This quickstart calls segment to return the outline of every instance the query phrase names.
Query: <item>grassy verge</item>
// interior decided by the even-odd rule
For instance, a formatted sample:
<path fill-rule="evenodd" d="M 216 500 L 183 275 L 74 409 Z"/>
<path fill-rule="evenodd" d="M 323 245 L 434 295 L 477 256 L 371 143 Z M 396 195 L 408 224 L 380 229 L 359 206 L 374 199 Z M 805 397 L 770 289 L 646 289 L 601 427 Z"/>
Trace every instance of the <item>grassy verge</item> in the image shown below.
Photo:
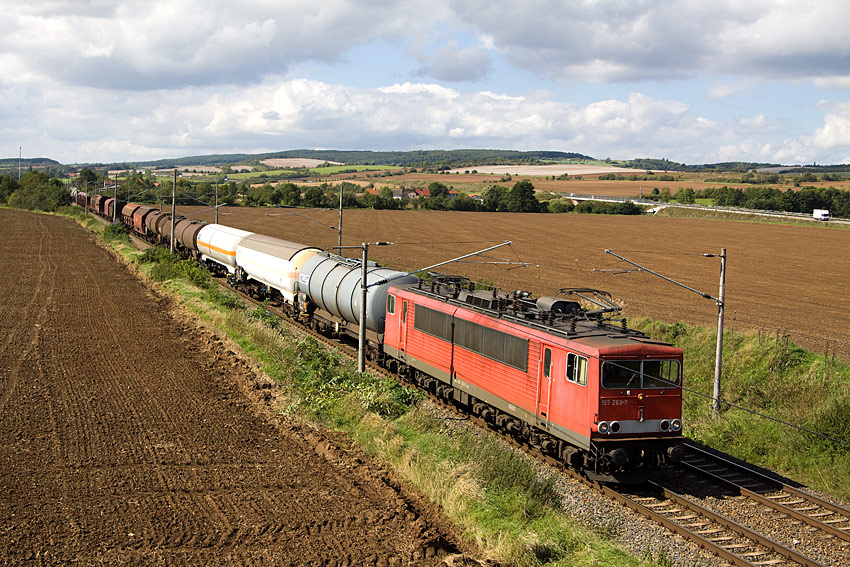
<path fill-rule="evenodd" d="M 464 537 L 478 545 L 487 556 L 509 566 L 569 566 L 598 565 L 631 566 L 667 565 L 667 559 L 635 558 L 604 537 L 574 521 L 561 511 L 553 479 L 541 478 L 534 466 L 520 453 L 508 449 L 491 433 L 455 426 L 424 400 L 422 393 L 380 376 L 357 372 L 354 362 L 281 324 L 265 307 L 246 308 L 236 295 L 220 290 L 196 262 L 178 260 L 165 250 L 136 251 L 120 229 L 108 228 L 74 209 L 65 212 L 97 232 L 129 262 L 136 263 L 141 274 L 157 282 L 189 311 L 240 345 L 244 352 L 259 362 L 266 374 L 284 386 L 287 401 L 279 411 L 303 417 L 320 425 L 345 432 L 366 451 L 388 463 L 463 530 Z"/>
<path fill-rule="evenodd" d="M 850 364 L 805 351 L 782 336 L 756 331 L 747 332 L 725 331 L 724 338 L 722 386 L 721 398 L 725 401 L 850 444 Z M 845 500 L 850 500 L 850 446 L 790 426 L 734 407 L 725 407 L 717 419 L 712 418 L 709 399 L 687 391 L 684 398 L 685 435 L 742 459 L 765 467 Z M 716 340 L 716 331 L 682 324 L 668 324 L 645 320 L 631 320 L 632 325 L 645 331 L 651 336 L 674 343 L 684 349 L 686 388 L 710 395 L 713 387 Z"/>

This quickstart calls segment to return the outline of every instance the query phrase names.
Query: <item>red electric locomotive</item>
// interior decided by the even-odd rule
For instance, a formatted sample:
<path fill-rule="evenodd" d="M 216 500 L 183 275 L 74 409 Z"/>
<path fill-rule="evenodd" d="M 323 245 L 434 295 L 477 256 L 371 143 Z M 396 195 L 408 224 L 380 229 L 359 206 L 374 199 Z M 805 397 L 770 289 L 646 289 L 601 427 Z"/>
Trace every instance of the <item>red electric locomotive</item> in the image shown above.
<path fill-rule="evenodd" d="M 649 339 L 639 332 L 626 328 L 624 319 L 613 325 L 610 317 L 621 310 L 606 293 L 587 289 L 560 290 L 557 296 L 533 300 L 528 292 L 501 293 L 475 290 L 466 279 L 438 277 L 433 283 L 389 287 L 383 349 L 401 375 L 406 375 L 438 395 L 450 398 L 473 414 L 581 470 L 597 481 L 640 482 L 682 456 L 681 389 L 682 349 Z M 584 310 L 582 302 L 593 307 Z"/>

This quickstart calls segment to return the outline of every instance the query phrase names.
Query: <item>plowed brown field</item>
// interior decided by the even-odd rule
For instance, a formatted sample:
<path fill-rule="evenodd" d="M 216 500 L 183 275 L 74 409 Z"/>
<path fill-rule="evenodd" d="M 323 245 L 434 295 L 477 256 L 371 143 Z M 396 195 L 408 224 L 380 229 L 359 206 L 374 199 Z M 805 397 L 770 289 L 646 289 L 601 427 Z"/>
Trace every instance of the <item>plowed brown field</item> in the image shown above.
<path fill-rule="evenodd" d="M 93 242 L 91 235 L 67 219 L 0 209 L 0 362 L 0 564 L 132 564 L 205 565 L 228 564 L 320 565 L 436 565 L 455 548 L 447 524 L 376 465 L 357 457 L 343 442 L 274 415 L 259 401 L 257 375 L 216 338 L 169 310 L 169 302 L 146 290 L 129 271 Z"/>
<path fill-rule="evenodd" d="M 717 296 L 719 280 L 719 259 L 702 258 L 702 253 L 718 253 L 726 247 L 728 256 L 726 326 L 790 333 L 793 340 L 821 354 L 828 349 L 850 360 L 850 296 L 847 292 L 850 269 L 850 231 L 819 226 L 812 227 L 715 220 L 620 216 L 348 210 L 344 211 L 344 244 L 353 245 L 366 241 L 393 241 L 397 245 L 371 248 L 369 257 L 389 266 L 413 270 L 484 248 L 498 241 L 511 240 L 513 246 L 494 251 L 490 255 L 533 263 L 534 267 L 512 269 L 474 264 L 455 264 L 439 269 L 446 273 L 460 273 L 492 281 L 503 289 L 528 289 L 547 296 L 562 287 L 588 286 L 609 291 L 625 304 L 628 316 L 643 315 L 671 322 L 679 321 L 710 326 L 716 326 L 717 304 L 646 273 L 603 272 L 598 270 L 631 267 L 603 251 L 608 249 L 696 289 Z M 305 244 L 327 247 L 337 245 L 336 231 L 321 224 L 335 226 L 339 220 L 337 211 L 298 210 L 293 212 L 316 219 L 318 223 L 283 209 L 222 208 L 220 223 Z M 213 221 L 213 213 L 189 207 L 182 209 L 202 220 Z"/>

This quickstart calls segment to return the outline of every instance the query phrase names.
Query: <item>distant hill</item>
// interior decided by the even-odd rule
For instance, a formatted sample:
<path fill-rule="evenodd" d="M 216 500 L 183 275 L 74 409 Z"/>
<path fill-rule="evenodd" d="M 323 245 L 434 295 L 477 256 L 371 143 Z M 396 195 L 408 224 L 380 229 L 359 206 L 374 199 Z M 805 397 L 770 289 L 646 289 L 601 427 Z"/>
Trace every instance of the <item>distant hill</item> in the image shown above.
<path fill-rule="evenodd" d="M 64 176 L 71 168 L 52 159 L 40 157 L 36 158 L 26 158 L 20 159 L 16 157 L 14 158 L 0 158 L 0 174 L 10 175 L 14 177 L 18 176 L 19 166 L 22 173 L 32 170 L 42 171 L 52 176 Z"/>
<path fill-rule="evenodd" d="M 164 168 L 175 167 L 238 165 L 259 165 L 262 160 L 278 158 L 303 158 L 354 165 L 394 166 L 435 170 L 445 170 L 490 165 L 538 164 L 572 160 L 590 161 L 596 158 L 575 152 L 477 149 L 395 151 L 325 150 L 296 149 L 269 153 L 214 154 L 145 161 L 64 164 L 49 158 L 28 158 L 19 160 L 23 172 L 33 169 L 61 177 L 85 167 L 95 169 Z M 805 166 L 750 162 L 726 162 L 710 164 L 692 165 L 654 158 L 639 158 L 626 161 L 610 160 L 611 165 L 631 169 L 660 170 L 690 172 L 746 172 L 755 170 L 781 173 L 800 172 L 824 173 L 850 171 L 850 165 L 815 165 Z M 17 157 L 0 159 L 0 174 L 17 176 L 19 161 Z"/>
<path fill-rule="evenodd" d="M 191 156 L 137 163 L 142 167 L 171 167 L 177 165 L 214 165 L 259 162 L 266 159 L 281 158 L 304 158 L 343 163 L 347 165 L 381 165 L 407 167 L 449 168 L 475 165 L 558 160 L 590 160 L 594 158 L 577 153 L 550 151 L 527 151 L 472 149 L 450 150 L 383 151 L 306 150 L 302 149 L 260 154 L 235 154 L 196 156 Z"/>
<path fill-rule="evenodd" d="M 692 165 L 674 162 L 664 159 L 641 158 L 617 163 L 620 167 L 651 170 L 665 170 L 670 171 L 693 172 L 715 171 L 718 172 L 739 172 L 743 173 L 757 169 L 781 167 L 780 164 L 757 163 L 751 162 L 725 162 L 712 164 Z"/>

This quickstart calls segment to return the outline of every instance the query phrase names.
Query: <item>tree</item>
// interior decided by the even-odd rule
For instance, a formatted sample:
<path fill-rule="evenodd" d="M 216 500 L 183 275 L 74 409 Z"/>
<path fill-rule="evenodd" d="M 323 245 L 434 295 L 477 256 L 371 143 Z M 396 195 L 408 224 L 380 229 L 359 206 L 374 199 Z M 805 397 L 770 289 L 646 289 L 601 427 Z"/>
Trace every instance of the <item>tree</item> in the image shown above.
<path fill-rule="evenodd" d="M 77 188 L 84 191 L 93 189 L 98 186 L 98 178 L 95 172 L 87 168 L 82 168 L 79 173 L 75 181 L 75 184 Z"/>
<path fill-rule="evenodd" d="M 572 203 L 573 202 L 561 200 L 553 200 L 548 202 L 548 208 L 549 212 L 554 213 L 563 213 L 572 211 L 574 207 Z"/>
<path fill-rule="evenodd" d="M 529 180 L 521 180 L 516 183 L 508 193 L 507 198 L 508 209 L 512 212 L 540 212 L 540 204 L 535 195 L 534 185 Z"/>
<path fill-rule="evenodd" d="M 431 198 L 444 197 L 448 197 L 449 191 L 448 187 L 444 184 L 440 182 L 435 181 L 430 183 L 428 187 Z"/>
<path fill-rule="evenodd" d="M 18 188 L 8 197 L 8 202 L 11 207 L 33 210 L 54 211 L 59 207 L 70 204 L 70 193 L 61 183 L 58 179 L 52 179 L 43 173 L 30 171 L 23 176 Z"/>
<path fill-rule="evenodd" d="M 304 207 L 323 208 L 324 206 L 323 194 L 322 190 L 317 187 L 309 187 L 304 193 L 302 203 Z"/>
<path fill-rule="evenodd" d="M 7 202 L 9 197 L 18 189 L 19 185 L 16 179 L 9 175 L 0 175 L 0 202 Z"/>
<path fill-rule="evenodd" d="M 493 185 L 484 190 L 482 197 L 483 197 L 483 208 L 487 211 L 499 212 L 508 210 L 507 197 L 508 190 L 506 187 L 499 185 Z"/>
<path fill-rule="evenodd" d="M 301 191 L 299 187 L 292 183 L 285 183 L 277 185 L 281 198 L 280 200 L 281 204 L 288 206 L 299 206 L 301 203 Z"/>

